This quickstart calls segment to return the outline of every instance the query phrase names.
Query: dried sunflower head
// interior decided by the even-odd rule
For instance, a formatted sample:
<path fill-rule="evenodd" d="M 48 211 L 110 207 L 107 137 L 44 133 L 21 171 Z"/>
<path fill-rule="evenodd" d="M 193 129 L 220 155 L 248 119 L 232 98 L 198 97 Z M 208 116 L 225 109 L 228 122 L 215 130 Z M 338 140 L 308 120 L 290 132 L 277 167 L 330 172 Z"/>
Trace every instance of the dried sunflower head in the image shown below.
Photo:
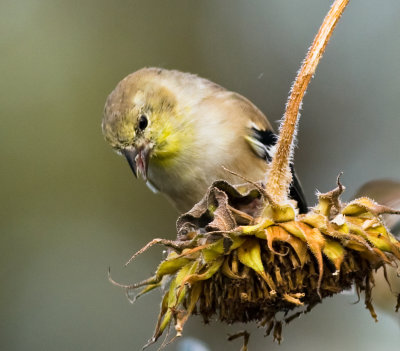
<path fill-rule="evenodd" d="M 139 252 L 159 241 L 170 248 L 168 256 L 160 264 L 154 276 L 140 283 L 132 285 L 121 285 L 129 291 L 144 286 L 139 296 L 159 286 L 169 277 L 168 289 L 162 300 L 160 312 L 154 334 L 147 345 L 156 341 L 170 324 L 174 324 L 177 336 L 181 335 L 184 324 L 191 314 L 201 314 L 206 323 L 214 316 L 227 323 L 255 321 L 266 327 L 268 335 L 273 329 L 274 339 L 281 341 L 282 322 L 276 319 L 276 313 L 284 312 L 286 323 L 303 313 L 309 311 L 324 298 L 340 292 L 354 285 L 359 293 L 364 291 L 366 306 L 375 320 L 376 316 L 371 301 L 371 292 L 373 285 L 373 271 L 388 264 L 393 265 L 400 257 L 400 244 L 387 229 L 381 219 L 381 214 L 400 213 L 364 197 L 348 203 L 341 203 L 340 196 L 344 190 L 338 179 L 338 187 L 330 192 L 318 195 L 318 204 L 307 213 L 299 215 L 297 209 L 291 204 L 280 205 L 272 203 L 262 187 L 254 184 L 235 187 L 223 181 L 215 182 L 209 189 L 205 197 L 187 213 L 181 216 L 177 222 L 178 237 L 176 241 L 155 239 Z M 288 312 L 299 306 L 304 306 L 303 310 L 287 316 Z"/>

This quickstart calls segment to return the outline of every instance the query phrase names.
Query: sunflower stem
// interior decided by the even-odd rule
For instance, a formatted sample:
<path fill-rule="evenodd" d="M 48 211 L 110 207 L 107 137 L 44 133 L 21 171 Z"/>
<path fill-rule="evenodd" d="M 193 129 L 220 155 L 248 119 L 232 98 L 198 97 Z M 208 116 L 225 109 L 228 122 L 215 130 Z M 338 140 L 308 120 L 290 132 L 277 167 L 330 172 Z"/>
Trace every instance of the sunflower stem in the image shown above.
<path fill-rule="evenodd" d="M 299 112 L 303 98 L 310 81 L 323 54 L 334 29 L 344 10 L 349 2 L 349 0 L 335 0 L 324 20 L 309 50 L 293 85 L 291 89 L 286 108 L 281 124 L 279 137 L 274 156 L 269 169 L 266 187 L 267 192 L 275 202 L 281 203 L 287 200 L 292 179 L 292 175 L 290 167 L 290 163 L 293 155 L 294 143 L 297 131 L 297 123 L 300 115 Z"/>

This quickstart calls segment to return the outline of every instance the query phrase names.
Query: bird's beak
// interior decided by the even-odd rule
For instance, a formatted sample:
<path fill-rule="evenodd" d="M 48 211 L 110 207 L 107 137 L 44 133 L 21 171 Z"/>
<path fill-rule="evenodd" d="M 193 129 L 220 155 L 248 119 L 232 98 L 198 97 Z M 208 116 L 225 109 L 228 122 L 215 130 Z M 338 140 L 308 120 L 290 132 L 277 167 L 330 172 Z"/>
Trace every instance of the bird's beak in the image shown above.
<path fill-rule="evenodd" d="M 145 180 L 147 180 L 147 176 L 149 160 L 150 156 L 150 149 L 147 144 L 143 147 L 137 148 L 129 148 L 125 149 L 122 153 L 126 158 L 133 172 L 136 177 L 141 176 Z"/>

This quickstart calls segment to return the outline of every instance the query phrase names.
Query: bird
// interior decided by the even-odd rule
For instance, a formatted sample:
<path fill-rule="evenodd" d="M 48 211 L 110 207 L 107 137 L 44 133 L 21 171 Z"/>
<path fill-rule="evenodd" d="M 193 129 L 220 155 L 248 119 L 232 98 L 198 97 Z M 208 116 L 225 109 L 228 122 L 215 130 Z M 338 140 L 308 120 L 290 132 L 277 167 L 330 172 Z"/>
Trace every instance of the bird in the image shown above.
<path fill-rule="evenodd" d="M 210 185 L 217 180 L 224 180 L 232 184 L 244 184 L 243 178 L 253 182 L 264 181 L 268 167 L 277 138 L 267 117 L 251 102 L 240 94 L 230 91 L 215 83 L 190 73 L 154 67 L 140 69 L 121 80 L 107 98 L 104 109 L 102 128 L 104 137 L 114 150 L 126 158 L 132 171 L 136 177 L 141 176 L 153 191 L 163 193 L 180 213 L 186 212 L 202 199 Z M 297 202 L 300 213 L 307 212 L 307 204 L 299 181 L 292 166 L 293 176 L 290 192 L 290 197 Z M 236 175 L 226 171 L 226 169 L 236 173 Z"/>

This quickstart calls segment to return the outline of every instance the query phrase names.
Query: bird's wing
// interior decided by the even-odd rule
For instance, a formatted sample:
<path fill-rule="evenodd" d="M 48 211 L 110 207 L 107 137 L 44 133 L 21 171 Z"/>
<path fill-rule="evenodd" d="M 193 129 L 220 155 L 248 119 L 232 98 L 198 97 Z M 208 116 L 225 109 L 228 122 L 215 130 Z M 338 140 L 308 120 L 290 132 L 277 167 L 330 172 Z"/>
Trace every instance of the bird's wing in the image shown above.
<path fill-rule="evenodd" d="M 264 159 L 270 163 L 272 159 L 271 151 L 272 147 L 276 144 L 277 140 L 276 134 L 271 130 L 260 130 L 255 126 L 250 127 L 250 133 L 245 137 L 249 144 L 253 150 L 259 157 Z M 299 180 L 295 172 L 293 165 L 291 163 L 292 178 L 293 178 L 290 190 L 290 197 L 297 201 L 300 213 L 306 213 L 308 209 L 306 199 L 304 194 Z"/>
<path fill-rule="evenodd" d="M 277 141 L 277 137 L 272 127 L 265 115 L 250 101 L 238 93 L 222 90 L 224 91 L 215 91 L 210 99 L 219 99 L 229 103 L 224 106 L 233 106 L 234 108 L 225 112 L 227 116 L 231 111 L 235 116 L 235 121 L 242 119 L 242 123 L 233 123 L 232 128 L 241 128 L 245 126 L 246 131 L 241 130 L 237 133 L 245 133 L 245 139 L 252 149 L 255 155 L 268 162 L 272 161 L 271 150 Z M 308 209 L 305 197 L 300 183 L 295 173 L 293 166 L 291 164 L 293 179 L 290 191 L 290 197 L 297 201 L 300 213 L 306 213 Z"/>
<path fill-rule="evenodd" d="M 251 125 L 260 130 L 274 130 L 265 115 L 249 100 L 241 95 L 237 93 L 232 92 L 228 92 L 230 95 L 230 100 L 234 102 L 236 109 L 242 111 L 242 115 L 245 116 L 246 120 L 251 123 Z"/>

